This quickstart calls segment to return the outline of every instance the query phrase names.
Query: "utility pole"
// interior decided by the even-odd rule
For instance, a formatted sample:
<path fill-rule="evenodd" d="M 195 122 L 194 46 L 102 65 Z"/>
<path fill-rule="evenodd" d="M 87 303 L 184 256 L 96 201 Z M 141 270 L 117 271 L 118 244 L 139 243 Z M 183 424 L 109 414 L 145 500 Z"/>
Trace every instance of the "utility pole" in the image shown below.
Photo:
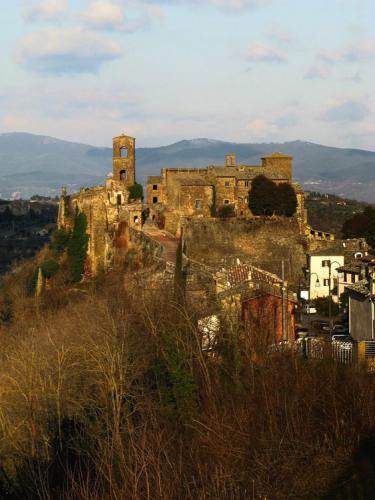
<path fill-rule="evenodd" d="M 329 331 L 331 336 L 333 328 L 332 324 L 333 320 L 332 319 L 332 289 L 331 285 L 332 273 L 332 264 L 337 264 L 341 267 L 341 263 L 337 261 L 333 261 L 329 260 Z"/>
<path fill-rule="evenodd" d="M 282 261 L 282 340 L 284 341 L 288 341 L 287 322 L 286 303 L 287 305 L 286 298 L 286 294 L 285 273 L 285 264 L 283 259 Z"/>
<path fill-rule="evenodd" d="M 329 331 L 331 336 L 332 334 L 332 304 L 331 285 L 332 263 L 330 259 L 329 261 Z"/>

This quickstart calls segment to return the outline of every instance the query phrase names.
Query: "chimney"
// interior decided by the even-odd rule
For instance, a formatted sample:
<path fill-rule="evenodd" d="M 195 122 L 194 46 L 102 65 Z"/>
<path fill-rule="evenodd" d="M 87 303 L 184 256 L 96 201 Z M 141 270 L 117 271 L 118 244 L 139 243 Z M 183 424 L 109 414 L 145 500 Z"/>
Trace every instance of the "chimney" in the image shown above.
<path fill-rule="evenodd" d="M 226 165 L 227 167 L 231 167 L 236 166 L 236 155 L 232 153 L 233 154 L 227 154 L 226 157 Z"/>

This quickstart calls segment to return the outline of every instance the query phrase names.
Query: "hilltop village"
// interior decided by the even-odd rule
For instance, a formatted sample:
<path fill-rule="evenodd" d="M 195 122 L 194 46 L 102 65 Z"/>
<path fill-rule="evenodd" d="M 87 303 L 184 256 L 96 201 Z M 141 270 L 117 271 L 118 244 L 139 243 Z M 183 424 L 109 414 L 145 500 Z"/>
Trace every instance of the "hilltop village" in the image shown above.
<path fill-rule="evenodd" d="M 346 239 L 312 228 L 307 221 L 308 198 L 293 177 L 293 158 L 277 151 L 252 166 L 240 161 L 230 152 L 219 166 L 166 168 L 148 178 L 145 201 L 142 186 L 137 183 L 135 138 L 120 136 L 113 139 L 113 170 L 102 185 L 70 193 L 63 187 L 58 207 L 58 225 L 39 252 L 2 277 L 0 293 L 0 332 L 2 351 L 0 400 L 2 433 L 0 452 L 7 459 L 0 464 L 0 498 L 71 498 L 147 498 L 170 499 L 201 498 L 249 498 L 306 498 L 327 498 L 343 477 L 345 491 L 336 498 L 353 498 L 354 486 L 364 498 L 372 498 L 373 485 L 367 481 L 372 458 L 375 403 L 373 392 L 375 365 L 374 311 L 375 295 L 375 259 L 369 254 L 375 240 L 375 209 L 368 205 L 358 217 L 361 222 L 366 214 L 374 220 L 374 239 L 349 239 L 355 234 L 342 232 Z M 362 435 L 366 453 L 353 460 Z M 4 209 L 7 221 L 11 215 L 9 207 Z M 370 484 L 364 497 L 362 484 Z"/>
<path fill-rule="evenodd" d="M 340 299 L 338 292 L 351 284 L 352 275 L 343 272 L 354 263 L 367 270 L 358 274 L 362 281 L 371 275 L 371 261 L 365 239 L 339 240 L 332 234 L 318 231 L 308 225 L 303 190 L 293 179 L 293 158 L 285 153 L 276 152 L 262 158 L 260 165 L 239 164 L 234 153 L 227 154 L 222 165 L 211 165 L 200 168 L 162 168 L 159 176 L 149 176 L 147 184 L 147 199 L 143 201 L 143 189 L 136 181 L 136 151 L 134 138 L 123 135 L 113 138 L 113 172 L 102 187 L 83 188 L 77 193 L 70 195 L 62 188 L 58 218 L 58 228 L 71 231 L 76 213 L 83 213 L 87 220 L 88 247 L 85 262 L 85 276 L 93 276 L 117 266 L 119 262 L 131 257 L 140 269 L 148 262 L 147 288 L 157 290 L 162 284 L 175 287 L 176 273 L 180 276 L 185 298 L 193 303 L 205 304 L 207 313 L 201 321 L 216 321 L 217 311 L 227 311 L 239 321 L 261 325 L 267 342 L 295 339 L 295 311 L 303 299 L 307 303 L 318 297 L 332 297 L 338 303 Z M 271 181 L 277 186 L 289 184 L 295 195 L 295 209 L 292 215 L 253 215 L 249 198 L 254 181 L 261 177 Z"/>

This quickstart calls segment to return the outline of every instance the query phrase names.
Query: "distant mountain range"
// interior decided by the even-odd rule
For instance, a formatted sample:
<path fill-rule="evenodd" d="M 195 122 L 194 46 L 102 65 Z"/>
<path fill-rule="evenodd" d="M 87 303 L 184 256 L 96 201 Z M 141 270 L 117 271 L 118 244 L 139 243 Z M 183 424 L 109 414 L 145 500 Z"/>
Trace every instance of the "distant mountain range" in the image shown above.
<path fill-rule="evenodd" d="M 139 182 L 145 184 L 148 175 L 157 175 L 162 167 L 190 166 L 197 167 L 224 163 L 225 154 L 232 152 L 236 154 L 239 163 L 255 165 L 260 163 L 261 156 L 276 151 L 291 154 L 294 158 L 294 178 L 308 190 L 334 193 L 344 197 L 371 202 L 375 202 L 375 152 L 356 149 L 333 148 L 312 143 L 299 141 L 280 143 L 268 143 L 250 144 L 225 142 L 207 139 L 181 140 L 169 146 L 137 149 L 137 177 Z M 102 148 L 60 140 L 54 138 L 23 133 L 0 134 L 0 197 L 21 196 L 25 198 L 35 194 L 50 195 L 54 196 L 59 193 L 61 185 L 66 185 L 69 191 L 74 191 L 83 186 L 99 185 L 111 170 L 112 148 Z"/>

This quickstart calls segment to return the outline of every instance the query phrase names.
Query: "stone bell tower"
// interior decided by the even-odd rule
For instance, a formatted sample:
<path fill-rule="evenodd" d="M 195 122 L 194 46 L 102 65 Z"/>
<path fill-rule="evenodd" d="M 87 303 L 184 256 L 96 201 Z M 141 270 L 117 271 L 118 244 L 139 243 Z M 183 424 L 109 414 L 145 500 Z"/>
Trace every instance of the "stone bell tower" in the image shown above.
<path fill-rule="evenodd" d="M 135 182 L 135 138 L 123 135 L 113 138 L 113 179 L 118 182 L 122 183 L 126 186 L 132 186 Z"/>

